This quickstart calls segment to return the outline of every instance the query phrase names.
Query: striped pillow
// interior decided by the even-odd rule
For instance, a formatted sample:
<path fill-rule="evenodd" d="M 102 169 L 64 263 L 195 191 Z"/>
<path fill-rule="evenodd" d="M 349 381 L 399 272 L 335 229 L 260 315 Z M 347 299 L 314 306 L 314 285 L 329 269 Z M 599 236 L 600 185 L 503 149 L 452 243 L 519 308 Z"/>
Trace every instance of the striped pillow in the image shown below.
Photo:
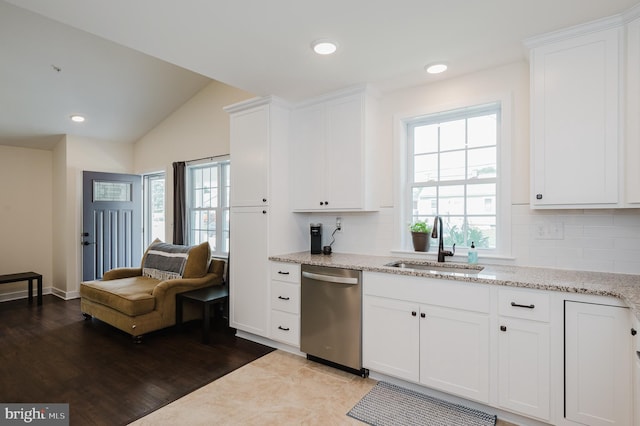
<path fill-rule="evenodd" d="M 183 277 L 190 247 L 170 244 L 161 242 L 155 242 L 148 248 L 143 265 L 143 276 L 154 278 L 160 280 L 179 279 Z"/>

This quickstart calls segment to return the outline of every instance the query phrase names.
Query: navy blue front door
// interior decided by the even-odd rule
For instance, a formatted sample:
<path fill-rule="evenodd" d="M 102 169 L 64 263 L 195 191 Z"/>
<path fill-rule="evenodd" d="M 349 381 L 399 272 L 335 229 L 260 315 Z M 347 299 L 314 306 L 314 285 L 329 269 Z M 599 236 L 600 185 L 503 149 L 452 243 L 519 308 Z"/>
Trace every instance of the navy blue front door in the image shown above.
<path fill-rule="evenodd" d="M 142 205 L 141 176 L 135 175 L 92 172 L 84 171 L 83 176 L 83 231 L 82 235 L 83 257 L 83 281 L 98 279 L 102 278 L 104 272 L 117 267 L 139 267 L 142 253 Z"/>

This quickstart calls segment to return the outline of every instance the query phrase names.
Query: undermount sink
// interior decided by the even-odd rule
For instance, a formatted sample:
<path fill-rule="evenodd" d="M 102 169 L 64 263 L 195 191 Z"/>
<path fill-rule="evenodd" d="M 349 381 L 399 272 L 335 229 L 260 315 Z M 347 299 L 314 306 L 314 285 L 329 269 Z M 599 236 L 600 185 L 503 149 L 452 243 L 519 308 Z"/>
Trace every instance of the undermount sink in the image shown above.
<path fill-rule="evenodd" d="M 384 265 L 386 266 L 403 269 L 417 270 L 434 274 L 450 274 L 471 275 L 475 275 L 481 272 L 485 267 L 475 265 L 451 264 L 446 265 L 430 263 L 424 263 L 405 261 L 395 261 Z"/>

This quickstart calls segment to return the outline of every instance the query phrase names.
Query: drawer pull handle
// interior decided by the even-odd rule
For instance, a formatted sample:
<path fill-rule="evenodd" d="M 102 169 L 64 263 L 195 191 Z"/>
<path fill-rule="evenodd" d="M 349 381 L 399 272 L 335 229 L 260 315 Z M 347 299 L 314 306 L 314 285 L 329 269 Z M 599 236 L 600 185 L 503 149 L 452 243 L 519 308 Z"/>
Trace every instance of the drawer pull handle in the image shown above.
<path fill-rule="evenodd" d="M 514 302 L 511 302 L 511 306 L 513 307 L 517 307 L 530 309 L 534 309 L 535 307 L 535 305 L 533 304 L 526 305 L 518 304 Z"/>
<path fill-rule="evenodd" d="M 278 296 L 278 299 L 287 301 L 291 299 L 288 297 Z"/>
<path fill-rule="evenodd" d="M 287 327 L 278 326 L 278 330 L 279 329 L 283 331 L 288 331 L 291 329 Z"/>
<path fill-rule="evenodd" d="M 288 272 L 278 271 L 278 274 L 283 275 L 289 275 L 290 273 Z"/>

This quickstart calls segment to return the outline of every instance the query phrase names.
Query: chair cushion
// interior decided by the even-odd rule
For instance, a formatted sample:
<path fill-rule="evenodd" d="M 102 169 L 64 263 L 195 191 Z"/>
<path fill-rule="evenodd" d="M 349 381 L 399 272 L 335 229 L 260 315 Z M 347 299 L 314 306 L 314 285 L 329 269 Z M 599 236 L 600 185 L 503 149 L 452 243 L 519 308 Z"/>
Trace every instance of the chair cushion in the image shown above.
<path fill-rule="evenodd" d="M 93 301 L 110 307 L 129 316 L 135 316 L 144 314 L 153 311 L 155 307 L 155 299 L 152 294 L 153 290 L 160 281 L 154 278 L 139 276 L 107 281 L 96 281 L 82 282 L 80 290 L 80 294 L 82 298 L 86 298 Z"/>

